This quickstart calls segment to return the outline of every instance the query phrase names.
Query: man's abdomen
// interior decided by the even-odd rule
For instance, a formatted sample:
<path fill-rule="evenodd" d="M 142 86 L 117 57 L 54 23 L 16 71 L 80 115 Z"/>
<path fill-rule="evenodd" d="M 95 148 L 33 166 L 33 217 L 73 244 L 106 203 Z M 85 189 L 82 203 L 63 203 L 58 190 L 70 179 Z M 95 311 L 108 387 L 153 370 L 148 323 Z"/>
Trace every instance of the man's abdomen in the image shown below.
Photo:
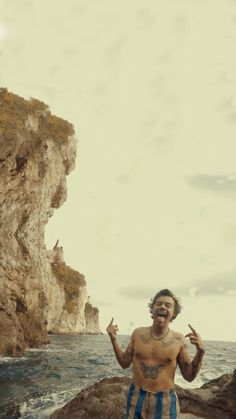
<path fill-rule="evenodd" d="M 151 392 L 161 391 L 170 389 L 174 387 L 175 365 L 167 364 L 168 365 L 160 364 L 156 364 L 148 363 L 150 364 L 145 363 L 140 360 L 140 361 L 133 362 L 132 368 L 133 376 L 133 381 L 135 385 Z"/>

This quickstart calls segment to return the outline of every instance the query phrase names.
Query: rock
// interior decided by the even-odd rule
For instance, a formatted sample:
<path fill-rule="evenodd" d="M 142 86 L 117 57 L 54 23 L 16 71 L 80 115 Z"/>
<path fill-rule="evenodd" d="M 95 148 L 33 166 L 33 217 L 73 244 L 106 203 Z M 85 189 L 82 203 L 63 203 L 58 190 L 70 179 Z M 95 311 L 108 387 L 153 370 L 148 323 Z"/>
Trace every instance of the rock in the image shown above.
<path fill-rule="evenodd" d="M 0 88 L 0 255 L 0 354 L 14 354 L 28 347 L 36 347 L 48 342 L 47 331 L 81 333 L 89 331 L 86 306 L 87 298 L 86 282 L 83 275 L 69 267 L 59 258 L 58 265 L 54 266 L 56 255 L 59 251 L 58 246 L 52 251 L 47 251 L 44 240 L 44 228 L 55 209 L 63 204 L 67 197 L 66 177 L 75 167 L 76 145 L 73 126 L 66 121 L 51 114 L 47 106 L 35 99 L 27 100 Z M 91 333 L 99 333 L 98 313 L 94 311 L 94 320 L 91 324 Z"/>
<path fill-rule="evenodd" d="M 177 386 L 177 390 L 181 405 L 181 412 L 188 412 L 208 418 L 215 419 L 236 419 L 236 370 L 234 370 L 233 374 L 225 374 L 205 384 L 199 389 L 183 389 Z"/>
<path fill-rule="evenodd" d="M 67 418 L 74 419 L 122 419 L 123 417 L 126 404 L 126 396 L 128 387 L 131 382 L 131 379 L 124 377 L 113 377 L 115 378 L 104 379 L 82 391 L 72 400 L 62 408 L 54 412 L 50 417 L 50 419 L 63 419 Z"/>
<path fill-rule="evenodd" d="M 115 377 L 102 380 L 83 390 L 72 400 L 63 407 L 55 411 L 50 417 L 50 419 L 63 419 L 67 418 L 74 419 L 111 419 L 119 419 L 123 418 L 126 402 L 126 396 L 128 388 L 132 379 L 125 377 Z M 195 418 L 193 417 L 212 419 L 236 419 L 236 369 L 233 374 L 226 374 L 205 384 L 200 389 L 184 389 L 179 386 L 176 387 L 181 409 L 181 418 Z"/>
<path fill-rule="evenodd" d="M 48 257 L 51 264 L 52 274 L 56 281 L 58 294 L 56 298 L 52 298 L 53 306 L 48 314 L 48 332 L 56 334 L 74 334 L 78 333 L 89 334 L 100 334 L 99 323 L 99 313 L 98 309 L 89 304 L 88 301 L 86 283 L 84 276 L 79 272 L 74 270 L 65 264 L 63 256 L 63 248 L 58 246 L 58 241 L 52 251 L 48 252 Z M 56 289 L 55 287 L 51 289 L 55 295 Z"/>

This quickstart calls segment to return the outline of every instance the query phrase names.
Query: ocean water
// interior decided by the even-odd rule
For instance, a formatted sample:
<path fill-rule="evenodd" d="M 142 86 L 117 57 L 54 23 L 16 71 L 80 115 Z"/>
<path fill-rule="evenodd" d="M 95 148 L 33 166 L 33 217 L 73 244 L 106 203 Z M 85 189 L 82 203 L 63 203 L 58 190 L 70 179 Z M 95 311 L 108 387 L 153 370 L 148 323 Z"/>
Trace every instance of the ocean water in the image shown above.
<path fill-rule="evenodd" d="M 0 358 L 0 419 L 14 419 L 18 418 L 31 419 L 47 419 L 55 409 L 63 405 L 72 398 L 82 389 L 105 377 L 131 375 L 131 369 L 122 370 L 115 359 L 109 337 L 105 335 L 97 336 L 50 336 L 51 343 L 44 348 L 28 350 L 22 357 L 10 357 Z M 198 387 L 204 383 L 236 368 L 236 342 L 228 342 L 206 341 L 206 353 L 201 371 L 193 383 L 185 382 L 177 369 L 176 375 L 176 383 L 184 387 Z M 125 347 L 128 341 L 129 336 L 119 336 L 120 345 Z M 190 353 L 195 354 L 194 348 L 190 347 Z"/>

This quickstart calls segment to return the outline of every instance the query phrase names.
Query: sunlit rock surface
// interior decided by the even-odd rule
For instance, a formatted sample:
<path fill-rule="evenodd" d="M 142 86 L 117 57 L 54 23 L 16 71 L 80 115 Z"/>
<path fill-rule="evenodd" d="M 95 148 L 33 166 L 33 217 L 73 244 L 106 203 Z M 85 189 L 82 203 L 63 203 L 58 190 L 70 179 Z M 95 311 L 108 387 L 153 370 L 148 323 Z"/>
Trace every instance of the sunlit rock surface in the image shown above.
<path fill-rule="evenodd" d="M 26 100 L 9 92 L 5 89 L 0 90 L 0 225 L 1 230 L 0 241 L 0 353 L 15 353 L 29 347 L 40 346 L 48 341 L 47 331 L 71 333 L 99 332 L 97 309 L 94 309 L 94 318 L 87 314 L 86 304 L 87 300 L 86 285 L 84 276 L 65 265 L 61 255 L 60 263 L 55 262 L 58 245 L 50 253 L 46 248 L 44 240 L 44 229 L 54 210 L 63 204 L 67 196 L 66 177 L 75 166 L 76 148 L 73 126 L 66 121 L 51 114 L 47 106 L 35 99 Z"/>
<path fill-rule="evenodd" d="M 123 418 L 126 404 L 126 397 L 128 388 L 132 380 L 126 377 L 112 377 L 114 378 L 105 379 L 82 391 L 72 400 L 63 407 L 55 411 L 50 417 L 50 419 L 62 419 L 66 418 L 75 419 L 111 419 L 119 419 Z M 220 419 L 236 419 L 236 369 L 233 374 L 226 374 L 205 384 L 200 389 L 184 389 L 180 386 L 176 386 L 178 396 L 181 410 L 180 418 L 190 419 L 195 418 Z"/>
<path fill-rule="evenodd" d="M 51 279 L 57 284 L 48 291 L 53 293 L 50 299 L 53 305 L 48 314 L 48 329 L 51 333 L 64 334 L 84 333 L 91 334 L 96 334 L 100 333 L 99 326 L 99 314 L 98 309 L 92 306 L 88 301 L 86 283 L 83 275 L 77 271 L 74 270 L 65 264 L 63 256 L 63 249 L 57 245 L 55 245 L 52 252 L 48 252 L 52 273 Z"/>
<path fill-rule="evenodd" d="M 236 370 L 231 374 L 225 374 L 216 379 L 210 381 L 202 386 L 198 389 L 177 389 L 181 404 L 182 412 L 189 412 L 210 419 L 236 419 Z"/>

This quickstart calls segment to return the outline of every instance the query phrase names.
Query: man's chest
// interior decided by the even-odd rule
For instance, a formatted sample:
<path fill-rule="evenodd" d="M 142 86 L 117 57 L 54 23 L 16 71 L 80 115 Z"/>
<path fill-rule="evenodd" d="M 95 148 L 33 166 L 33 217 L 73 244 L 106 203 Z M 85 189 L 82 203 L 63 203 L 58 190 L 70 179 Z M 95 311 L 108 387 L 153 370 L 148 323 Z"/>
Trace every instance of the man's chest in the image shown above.
<path fill-rule="evenodd" d="M 141 336 L 134 342 L 134 355 L 136 359 L 138 358 L 146 361 L 155 360 L 159 362 L 164 363 L 168 362 L 175 361 L 178 355 L 180 349 L 180 345 L 179 341 L 173 338 L 164 339 L 159 341 L 153 339 L 145 336 Z"/>

